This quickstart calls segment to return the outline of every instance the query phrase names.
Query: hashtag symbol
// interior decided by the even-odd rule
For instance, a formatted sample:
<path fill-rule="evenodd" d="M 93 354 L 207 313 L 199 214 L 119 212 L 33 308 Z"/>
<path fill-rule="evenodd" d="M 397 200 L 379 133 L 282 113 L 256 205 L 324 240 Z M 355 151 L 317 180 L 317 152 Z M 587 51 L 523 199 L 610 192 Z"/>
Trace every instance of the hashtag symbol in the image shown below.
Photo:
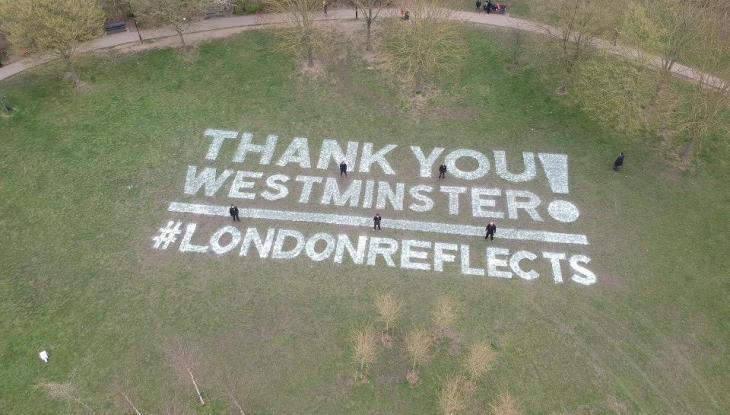
<path fill-rule="evenodd" d="M 159 228 L 158 234 L 151 239 L 154 241 L 153 248 L 158 249 L 164 250 L 168 248 L 170 244 L 174 243 L 177 239 L 177 236 L 182 233 L 181 228 L 182 222 L 168 221 L 167 226 Z"/>

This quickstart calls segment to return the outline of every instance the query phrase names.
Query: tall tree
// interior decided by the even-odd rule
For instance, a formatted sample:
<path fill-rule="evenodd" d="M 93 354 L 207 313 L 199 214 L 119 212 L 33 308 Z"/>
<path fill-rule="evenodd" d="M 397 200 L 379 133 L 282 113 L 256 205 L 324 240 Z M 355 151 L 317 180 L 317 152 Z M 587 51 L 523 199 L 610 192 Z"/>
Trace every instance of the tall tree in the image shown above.
<path fill-rule="evenodd" d="M 611 31 L 615 26 L 615 8 L 620 7 L 614 2 L 609 3 L 599 0 L 539 0 L 541 14 L 547 23 L 543 28 L 544 32 L 552 39 L 557 47 L 550 52 L 555 62 L 562 73 L 561 89 L 565 90 L 568 83 L 575 78 L 574 71 L 579 64 L 586 59 L 592 50 L 595 40 Z M 621 0 L 616 0 L 621 4 Z"/>
<path fill-rule="evenodd" d="M 170 25 L 175 31 L 179 37 L 182 45 L 186 46 L 184 34 L 189 25 L 203 16 L 208 8 L 213 4 L 212 0 L 131 0 L 130 4 L 135 14 L 143 25 L 155 26 Z"/>
<path fill-rule="evenodd" d="M 414 0 L 409 3 L 410 20 L 393 20 L 386 28 L 383 40 L 386 52 L 389 56 L 394 69 L 400 77 L 413 84 L 416 94 L 421 91 L 424 83 L 439 75 L 447 75 L 456 71 L 466 56 L 467 48 L 462 31 L 461 24 L 452 20 L 452 11 L 445 7 L 444 0 Z"/>
<path fill-rule="evenodd" d="M 685 142 L 679 155 L 682 166 L 687 166 L 701 150 L 705 138 L 714 136 L 726 142 L 730 141 L 730 126 L 727 118 L 730 113 L 730 39 L 726 38 L 726 31 L 730 25 L 730 13 L 722 8 L 727 6 L 718 3 L 710 9 L 698 30 L 702 41 L 692 45 L 692 63 L 698 70 L 698 78 L 690 90 L 686 92 L 685 104 L 679 111 L 678 117 Z"/>
<path fill-rule="evenodd" d="M 72 80 L 78 86 L 80 81 L 73 67 L 71 59 L 78 45 L 83 42 L 93 39 L 100 34 L 103 26 L 104 14 L 95 0 L 0 0 L 0 24 L 13 45 L 37 52 L 52 52 L 61 58 L 65 64 Z"/>
<path fill-rule="evenodd" d="M 314 66 L 314 55 L 317 50 L 323 47 L 326 38 L 323 32 L 315 26 L 314 14 L 321 10 L 322 2 L 319 0 L 268 0 L 267 4 L 270 11 L 283 15 L 288 23 L 287 27 L 278 32 L 280 40 L 279 46 L 281 50 L 295 56 L 305 57 L 308 67 Z"/>
<path fill-rule="evenodd" d="M 578 99 L 585 112 L 606 125 L 615 127 L 633 136 L 656 137 L 673 158 L 679 158 L 683 167 L 687 166 L 702 147 L 705 137 L 718 137 L 727 140 L 726 114 L 730 111 L 730 45 L 724 32 L 730 23 L 727 13 L 721 13 L 716 1 L 693 0 L 692 4 L 680 7 L 694 9 L 688 14 L 686 10 L 660 11 L 655 10 L 681 6 L 673 0 L 658 0 L 660 4 L 650 8 L 640 0 L 628 6 L 622 26 L 622 39 L 637 51 L 629 60 L 605 55 L 599 56 L 581 66 Z M 695 68 L 696 79 L 680 82 L 674 75 L 673 68 L 682 61 Z"/>
<path fill-rule="evenodd" d="M 372 29 L 372 25 L 378 17 L 386 4 L 386 2 L 382 0 L 353 0 L 353 3 L 357 10 L 360 10 L 363 15 L 366 29 L 366 50 L 369 51 L 372 49 L 371 35 Z"/>
<path fill-rule="evenodd" d="M 727 7 L 717 0 L 660 0 L 656 1 L 636 0 L 625 15 L 623 32 L 627 41 L 639 51 L 639 59 L 645 62 L 656 58 L 652 55 L 657 54 L 661 64 L 658 72 L 654 70 L 653 91 L 647 109 L 646 118 L 651 129 L 657 132 L 666 147 L 673 148 L 677 140 L 686 139 L 686 144 L 680 154 L 682 164 L 686 166 L 694 156 L 696 150 L 700 149 L 705 138 L 722 126 L 721 114 L 728 108 L 728 84 L 730 80 L 727 29 L 730 24 Z M 686 63 L 694 67 L 698 76 L 690 89 L 672 87 L 675 66 L 679 63 Z"/>

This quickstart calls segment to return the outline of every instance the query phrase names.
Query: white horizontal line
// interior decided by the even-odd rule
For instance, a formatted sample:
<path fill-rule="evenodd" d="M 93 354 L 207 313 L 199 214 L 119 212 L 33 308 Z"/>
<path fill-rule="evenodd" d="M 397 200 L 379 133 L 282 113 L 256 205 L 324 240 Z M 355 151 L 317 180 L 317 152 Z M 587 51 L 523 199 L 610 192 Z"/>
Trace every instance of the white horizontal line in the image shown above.
<path fill-rule="evenodd" d="M 341 225 L 355 227 L 371 227 L 373 222 L 371 217 L 354 216 L 324 213 L 288 211 L 265 209 L 239 208 L 239 216 L 245 218 Z M 485 236 L 485 229 L 481 226 L 464 225 L 396 219 L 388 219 L 384 218 L 381 225 L 387 229 L 392 229 L 464 236 Z M 589 245 L 587 237 L 581 234 L 572 234 L 543 231 L 498 228 L 495 237 L 504 239 L 534 241 L 566 244 Z M 228 207 L 211 205 L 171 202 L 167 211 L 173 212 L 197 214 L 211 216 L 229 216 Z"/>

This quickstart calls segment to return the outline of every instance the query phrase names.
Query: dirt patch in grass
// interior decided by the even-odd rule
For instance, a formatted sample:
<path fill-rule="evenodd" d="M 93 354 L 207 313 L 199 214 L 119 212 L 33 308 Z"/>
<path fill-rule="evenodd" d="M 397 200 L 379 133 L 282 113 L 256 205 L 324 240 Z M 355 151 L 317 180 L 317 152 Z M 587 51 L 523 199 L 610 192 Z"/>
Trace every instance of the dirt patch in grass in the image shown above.
<path fill-rule="evenodd" d="M 321 61 L 315 60 L 312 65 L 307 64 L 306 62 L 302 62 L 299 66 L 299 72 L 307 77 L 316 79 L 325 77 L 326 73 L 326 69 L 324 64 Z"/>
<path fill-rule="evenodd" d="M 452 328 L 447 328 L 443 330 L 443 335 L 447 342 L 447 351 L 450 356 L 457 356 L 461 354 L 462 346 L 462 338 L 461 334 Z"/>
<path fill-rule="evenodd" d="M 377 375 L 374 380 L 377 384 L 384 385 L 397 385 L 401 380 L 400 376 L 396 372 L 385 371 L 387 372 L 382 372 Z"/>
<path fill-rule="evenodd" d="M 417 371 L 413 370 L 409 370 L 406 374 L 405 377 L 407 382 L 413 387 L 417 386 L 420 382 L 421 381 Z"/>

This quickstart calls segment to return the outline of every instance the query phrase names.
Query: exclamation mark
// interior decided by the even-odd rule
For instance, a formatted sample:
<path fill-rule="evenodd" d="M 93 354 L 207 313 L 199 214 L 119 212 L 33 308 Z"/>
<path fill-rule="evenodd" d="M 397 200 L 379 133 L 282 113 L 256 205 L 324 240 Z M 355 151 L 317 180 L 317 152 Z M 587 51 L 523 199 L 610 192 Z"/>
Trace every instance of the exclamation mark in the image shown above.
<path fill-rule="evenodd" d="M 568 160 L 567 155 L 561 154 L 539 153 L 538 156 L 541 162 L 547 179 L 552 192 L 554 193 L 569 194 L 568 175 Z"/>
<path fill-rule="evenodd" d="M 569 194 L 568 173 L 568 160 L 567 155 L 560 154 L 540 153 L 538 155 L 547 179 L 552 192 L 560 194 Z M 551 217 L 559 222 L 568 223 L 576 221 L 580 214 L 579 210 L 572 202 L 561 200 L 554 200 L 548 204 L 548 212 Z"/>

